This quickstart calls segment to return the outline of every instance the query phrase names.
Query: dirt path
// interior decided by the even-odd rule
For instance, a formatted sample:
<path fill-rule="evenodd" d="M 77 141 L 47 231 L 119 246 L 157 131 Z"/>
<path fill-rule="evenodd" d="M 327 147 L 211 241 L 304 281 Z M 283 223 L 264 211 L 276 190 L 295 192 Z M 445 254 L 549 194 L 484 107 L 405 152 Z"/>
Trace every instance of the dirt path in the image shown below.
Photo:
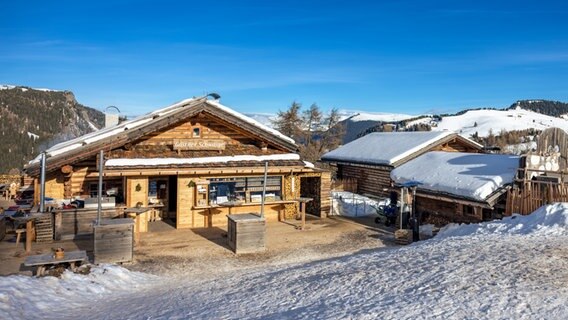
<path fill-rule="evenodd" d="M 279 265 L 314 261 L 348 254 L 362 250 L 393 245 L 392 229 L 377 229 L 371 219 L 350 219 L 338 217 L 324 219 L 311 219 L 307 221 L 307 230 L 301 231 L 295 228 L 297 221 L 275 222 L 267 224 L 267 251 L 260 253 L 235 255 L 227 246 L 226 228 L 210 228 L 186 230 L 177 230 L 163 222 L 151 223 L 150 232 L 141 234 L 141 243 L 135 247 L 134 262 L 122 265 L 132 270 L 164 275 L 171 273 L 182 273 L 205 279 L 211 278 L 230 271 L 269 267 Z M 0 275 L 14 274 L 18 273 L 31 275 L 32 271 L 21 266 L 24 260 L 23 244 L 15 245 L 15 235 L 8 235 L 0 244 Z M 53 247 L 63 247 L 67 252 L 78 249 L 92 251 L 92 240 L 83 240 L 79 241 L 61 241 L 50 243 L 33 243 L 32 254 L 49 253 Z"/>
<path fill-rule="evenodd" d="M 128 269 L 156 274 L 178 273 L 182 272 L 204 278 L 215 277 L 222 273 L 238 270 L 254 268 L 263 268 L 278 265 L 314 261 L 348 254 L 362 250 L 382 247 L 393 244 L 392 232 L 367 226 L 368 221 L 360 220 L 354 221 L 342 218 L 334 217 L 329 219 L 308 221 L 308 230 L 302 231 L 295 229 L 293 225 L 282 223 L 272 223 L 267 225 L 267 251 L 260 253 L 235 255 L 227 246 L 226 230 L 217 228 L 209 229 L 198 229 L 191 232 L 180 230 L 150 233 L 146 234 L 142 241 L 142 245 L 136 250 L 136 263 L 126 266 Z"/>

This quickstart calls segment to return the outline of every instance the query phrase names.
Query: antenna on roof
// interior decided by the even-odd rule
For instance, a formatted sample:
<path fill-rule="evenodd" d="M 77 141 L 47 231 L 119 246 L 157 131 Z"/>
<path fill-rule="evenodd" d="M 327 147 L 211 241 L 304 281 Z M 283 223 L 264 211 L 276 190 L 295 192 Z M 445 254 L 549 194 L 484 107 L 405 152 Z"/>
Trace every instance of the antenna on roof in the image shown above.
<path fill-rule="evenodd" d="M 215 100 L 218 100 L 222 97 L 219 94 L 215 93 L 210 93 L 205 96 L 207 97 L 211 97 Z"/>

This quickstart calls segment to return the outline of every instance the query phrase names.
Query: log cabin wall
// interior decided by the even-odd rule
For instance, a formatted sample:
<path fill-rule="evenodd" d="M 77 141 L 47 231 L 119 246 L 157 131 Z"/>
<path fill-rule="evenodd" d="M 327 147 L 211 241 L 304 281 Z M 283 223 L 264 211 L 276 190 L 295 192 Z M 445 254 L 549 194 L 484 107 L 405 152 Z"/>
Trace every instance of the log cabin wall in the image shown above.
<path fill-rule="evenodd" d="M 45 193 L 46 197 L 50 197 L 56 199 L 64 199 L 64 179 L 63 175 L 59 172 L 58 172 L 47 175 L 46 174 Z"/>
<path fill-rule="evenodd" d="M 338 164 L 342 176 L 338 178 L 352 178 L 357 180 L 357 194 L 371 194 L 376 196 L 387 197 L 389 196 L 391 185 L 390 173 L 393 168 L 388 166 L 376 166 L 353 164 Z"/>
<path fill-rule="evenodd" d="M 63 183 L 64 193 L 61 199 L 69 199 L 73 197 L 85 197 L 89 195 L 89 183 L 94 182 L 98 183 L 98 177 L 93 177 L 87 178 L 87 175 L 98 174 L 98 169 L 96 166 L 96 156 L 91 159 L 79 162 L 71 166 L 67 166 L 71 172 L 67 173 L 62 173 L 63 177 Z M 62 169 L 55 172 L 65 171 Z"/>
<path fill-rule="evenodd" d="M 416 209 L 421 215 L 423 223 L 432 224 L 439 226 L 451 223 L 460 223 L 479 222 L 483 221 L 483 209 L 481 205 L 477 206 L 474 203 L 466 204 L 455 201 L 438 199 L 434 199 L 427 197 L 421 197 L 417 194 L 416 199 Z"/>
<path fill-rule="evenodd" d="M 204 114 L 200 116 L 194 117 L 181 123 L 174 125 L 164 131 L 154 133 L 137 143 L 139 146 L 152 145 L 171 145 L 173 139 L 205 139 L 224 140 L 228 144 L 237 144 L 241 143 L 250 144 L 254 144 L 255 140 L 244 132 L 240 132 L 238 128 L 230 128 L 208 115 Z M 193 130 L 198 130 L 199 134 L 196 135 L 197 132 Z"/>

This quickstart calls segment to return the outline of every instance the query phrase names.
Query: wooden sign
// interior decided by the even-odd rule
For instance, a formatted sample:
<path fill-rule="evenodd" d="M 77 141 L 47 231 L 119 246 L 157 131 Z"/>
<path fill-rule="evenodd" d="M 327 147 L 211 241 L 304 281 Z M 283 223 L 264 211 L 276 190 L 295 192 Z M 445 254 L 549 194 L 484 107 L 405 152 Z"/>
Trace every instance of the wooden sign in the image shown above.
<path fill-rule="evenodd" d="M 195 139 L 173 139 L 173 150 L 181 151 L 184 150 L 225 150 L 226 142 L 223 140 L 217 140 Z"/>

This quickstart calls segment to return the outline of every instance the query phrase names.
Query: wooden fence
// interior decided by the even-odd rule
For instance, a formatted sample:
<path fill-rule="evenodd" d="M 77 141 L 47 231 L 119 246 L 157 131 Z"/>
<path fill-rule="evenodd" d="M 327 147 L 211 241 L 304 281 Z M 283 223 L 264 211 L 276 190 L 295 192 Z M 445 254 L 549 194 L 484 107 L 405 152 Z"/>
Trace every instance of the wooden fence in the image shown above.
<path fill-rule="evenodd" d="M 346 178 L 344 179 L 338 179 L 332 180 L 331 186 L 331 190 L 334 191 L 344 191 L 356 193 L 357 191 L 357 179 L 353 178 Z"/>
<path fill-rule="evenodd" d="M 505 214 L 508 215 L 515 213 L 526 215 L 530 214 L 540 207 L 544 205 L 556 202 L 568 202 L 568 184 L 542 181 L 525 181 L 517 188 L 511 189 L 508 193 Z"/>

